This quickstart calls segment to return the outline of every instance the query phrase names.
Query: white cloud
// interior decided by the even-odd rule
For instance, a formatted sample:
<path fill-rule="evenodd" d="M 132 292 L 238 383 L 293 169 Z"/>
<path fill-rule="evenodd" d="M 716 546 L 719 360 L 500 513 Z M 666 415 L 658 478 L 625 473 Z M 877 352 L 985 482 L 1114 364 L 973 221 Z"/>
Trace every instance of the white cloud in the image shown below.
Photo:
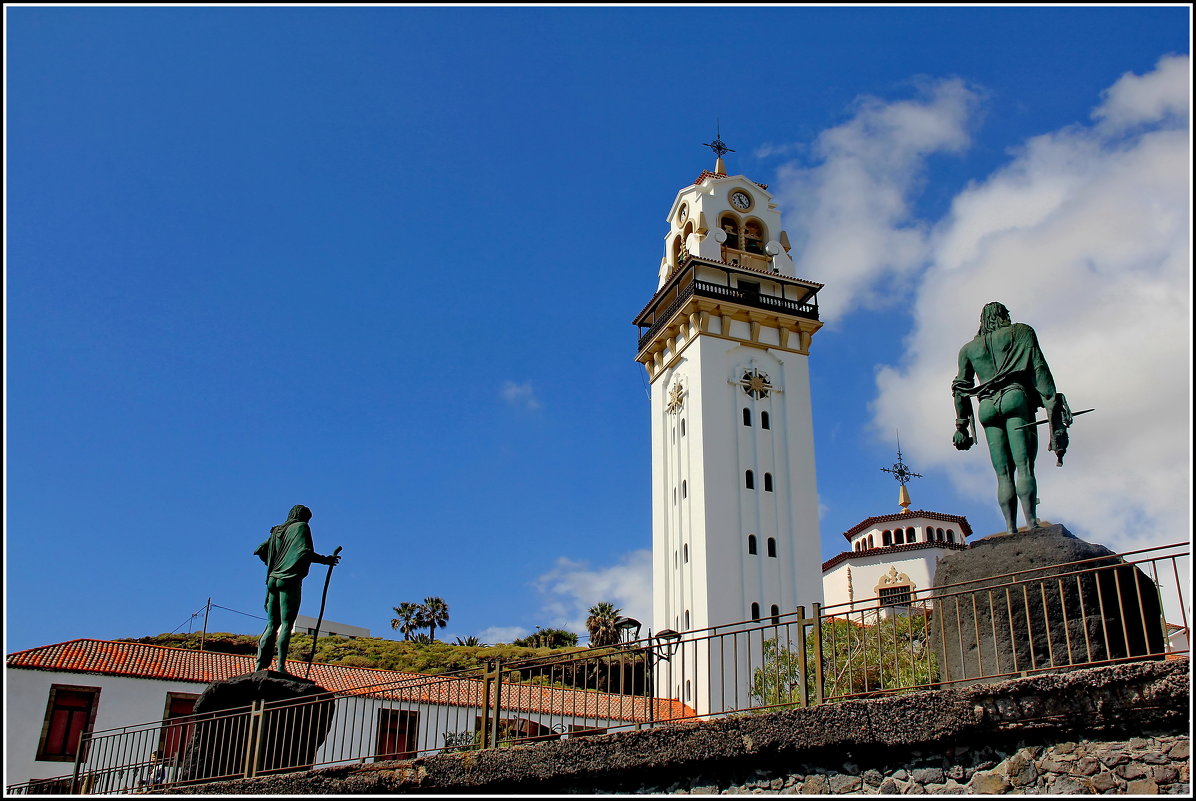
<path fill-rule="evenodd" d="M 1144 76 L 1127 73 L 1103 94 L 1104 102 L 1092 114 L 1106 130 L 1126 129 L 1139 124 L 1156 122 L 1171 116 L 1182 117 L 1182 125 L 1188 125 L 1190 86 L 1190 57 L 1173 55 L 1161 58 L 1154 72 Z"/>
<path fill-rule="evenodd" d="M 854 306 L 878 307 L 902 299 L 906 278 L 925 265 L 928 248 L 928 226 L 912 218 L 909 200 L 925 179 L 925 161 L 930 154 L 962 151 L 970 142 L 967 126 L 981 97 L 958 79 L 919 82 L 916 99 L 887 103 L 868 97 L 858 100 L 854 117 L 847 122 L 819 135 L 812 152 L 821 163 L 811 167 L 792 164 L 781 167 L 775 189 L 778 202 L 784 206 L 787 227 L 798 257 L 797 274 L 827 282 L 828 288 L 819 298 L 823 317 L 830 325 Z"/>
<path fill-rule="evenodd" d="M 543 408 L 530 381 L 519 383 L 511 381 L 505 381 L 500 391 L 501 397 L 510 405 L 534 411 Z"/>
<path fill-rule="evenodd" d="M 589 564 L 564 557 L 558 558 L 553 568 L 536 579 L 535 585 L 544 597 L 542 611 L 549 626 L 564 628 L 577 633 L 584 639 L 588 636 L 585 626 L 588 609 L 599 602 L 608 601 L 621 609 L 623 615 L 640 620 L 644 626 L 642 634 L 646 635 L 651 619 L 651 551 L 646 549 L 640 549 L 623 555 L 616 564 L 607 567 L 591 568 Z"/>
<path fill-rule="evenodd" d="M 984 443 L 962 453 L 950 446 L 954 414 L 949 391 L 960 346 L 975 334 L 982 304 L 1000 299 L 1017 320 L 1034 326 L 1059 388 L 1075 409 L 1094 407 L 1098 410 L 1075 421 L 1065 469 L 1055 470 L 1053 457 L 1041 445 L 1037 468 L 1041 517 L 1068 525 L 1078 536 L 1121 550 L 1184 540 L 1190 535 L 1191 437 L 1191 339 L 1190 164 L 1188 59 L 1171 57 L 1146 76 L 1125 75 L 1105 93 L 1091 126 L 1075 125 L 1028 140 L 1003 167 L 961 193 L 927 239 L 926 259 L 911 308 L 914 323 L 901 364 L 879 368 L 873 422 L 879 436 L 899 426 L 911 457 L 924 468 L 945 470 L 963 491 L 995 507 L 995 483 Z"/>
<path fill-rule="evenodd" d="M 525 627 L 513 626 L 495 626 L 484 629 L 478 636 L 480 641 L 491 645 L 499 643 L 510 643 L 516 640 L 527 636 L 532 632 Z"/>

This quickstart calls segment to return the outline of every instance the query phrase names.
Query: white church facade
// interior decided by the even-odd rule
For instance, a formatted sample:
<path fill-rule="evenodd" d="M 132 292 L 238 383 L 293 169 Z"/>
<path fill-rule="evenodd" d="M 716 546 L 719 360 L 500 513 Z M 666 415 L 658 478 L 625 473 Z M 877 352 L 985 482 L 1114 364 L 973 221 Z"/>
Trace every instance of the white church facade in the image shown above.
<path fill-rule="evenodd" d="M 895 514 L 868 517 L 844 533 L 849 548 L 822 563 L 824 614 L 839 615 L 880 607 L 880 614 L 909 609 L 914 604 L 928 601 L 928 590 L 933 587 L 937 560 L 955 551 L 966 549 L 972 532 L 965 517 L 931 511 L 905 510 Z"/>

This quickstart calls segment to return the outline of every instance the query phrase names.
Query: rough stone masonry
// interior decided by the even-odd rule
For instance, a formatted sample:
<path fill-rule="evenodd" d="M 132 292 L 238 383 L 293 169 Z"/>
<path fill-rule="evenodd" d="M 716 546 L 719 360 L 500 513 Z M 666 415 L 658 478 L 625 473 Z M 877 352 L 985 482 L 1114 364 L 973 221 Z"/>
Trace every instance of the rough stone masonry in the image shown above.
<path fill-rule="evenodd" d="M 379 762 L 181 788 L 175 792 L 238 794 L 450 794 L 751 793 L 822 794 L 1187 793 L 1190 786 L 1189 725 L 1190 667 L 1187 659 L 1129 663 L 1019 679 L 986 686 L 917 692 L 906 695 L 829 703 L 818 707 L 753 714 L 511 748 L 428 756 L 403 762 Z"/>

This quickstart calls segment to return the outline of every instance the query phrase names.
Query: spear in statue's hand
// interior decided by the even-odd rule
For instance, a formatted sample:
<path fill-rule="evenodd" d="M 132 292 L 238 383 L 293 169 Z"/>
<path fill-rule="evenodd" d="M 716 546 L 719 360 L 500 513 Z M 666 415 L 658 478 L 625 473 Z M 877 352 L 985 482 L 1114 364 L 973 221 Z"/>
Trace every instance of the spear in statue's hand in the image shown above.
<path fill-rule="evenodd" d="M 308 664 L 306 669 L 305 678 L 309 678 L 310 674 L 311 665 L 314 659 L 320 628 L 325 607 L 326 599 L 330 581 L 331 573 L 337 558 L 343 547 L 338 545 L 331 555 L 331 562 L 329 565 L 324 585 L 319 614 L 313 636 L 312 648 L 307 661 Z"/>

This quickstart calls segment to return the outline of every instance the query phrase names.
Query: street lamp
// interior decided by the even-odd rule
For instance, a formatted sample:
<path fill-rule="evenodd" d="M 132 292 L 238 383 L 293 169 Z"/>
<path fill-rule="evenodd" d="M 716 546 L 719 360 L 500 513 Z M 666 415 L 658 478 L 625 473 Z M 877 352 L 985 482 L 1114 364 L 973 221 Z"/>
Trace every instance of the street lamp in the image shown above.
<path fill-rule="evenodd" d="M 652 639 L 654 643 L 654 652 L 658 659 L 669 661 L 680 645 L 681 635 L 676 631 L 669 629 L 664 629 L 657 633 Z"/>
<path fill-rule="evenodd" d="M 617 618 L 614 624 L 616 629 L 620 631 L 620 644 L 626 644 L 638 640 L 641 627 L 640 621 L 626 616 L 622 616 Z"/>

